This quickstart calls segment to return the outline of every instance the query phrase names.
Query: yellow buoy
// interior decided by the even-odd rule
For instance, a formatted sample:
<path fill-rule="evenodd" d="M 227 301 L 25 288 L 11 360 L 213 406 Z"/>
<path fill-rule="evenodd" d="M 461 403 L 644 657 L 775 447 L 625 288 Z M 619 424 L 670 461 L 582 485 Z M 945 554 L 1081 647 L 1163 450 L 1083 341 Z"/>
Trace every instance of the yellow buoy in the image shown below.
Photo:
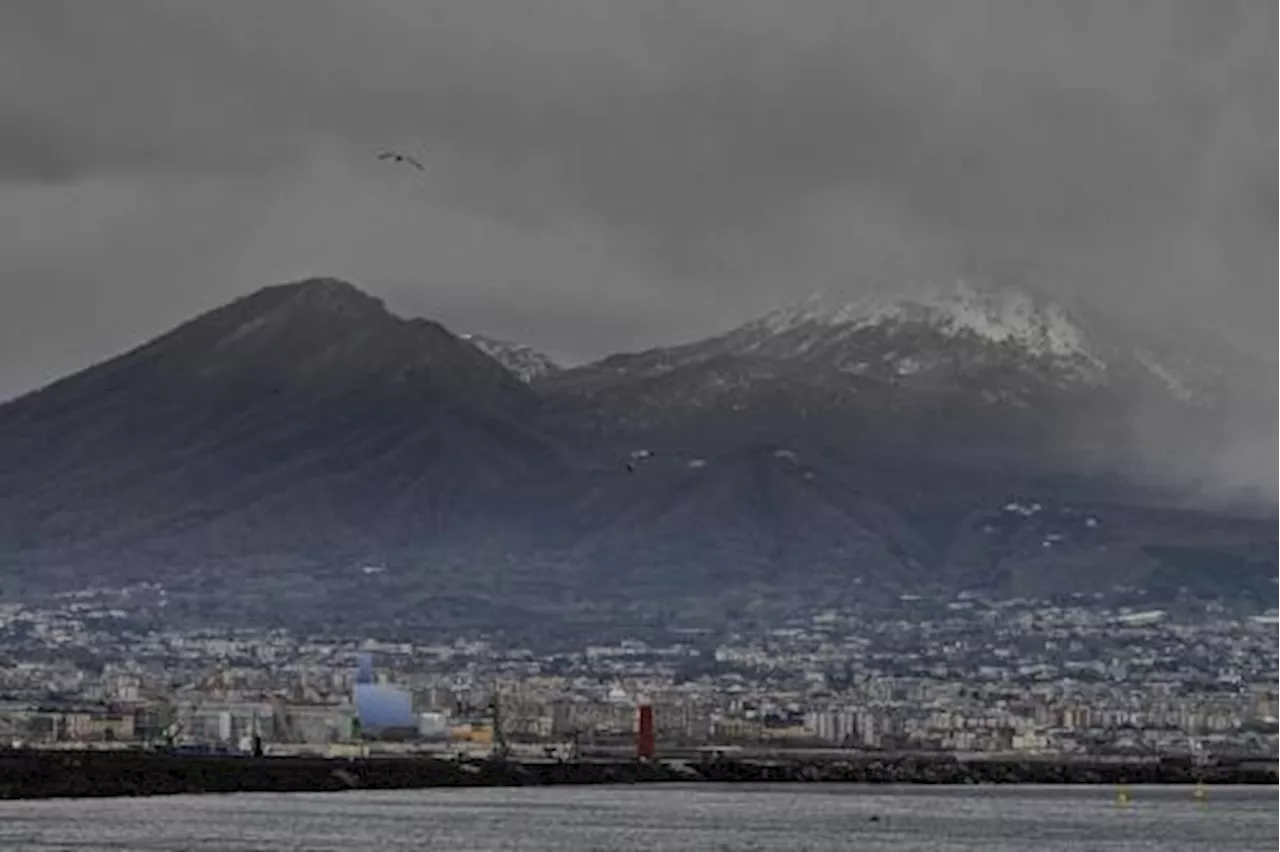
<path fill-rule="evenodd" d="M 1121 786 L 1116 788 L 1116 804 L 1122 806 L 1130 804 L 1131 800 L 1131 796 L 1128 789 L 1125 787 Z"/>
<path fill-rule="evenodd" d="M 1202 781 L 1197 781 L 1197 782 L 1193 790 L 1193 796 L 1195 800 L 1202 803 L 1207 801 L 1207 789 Z"/>

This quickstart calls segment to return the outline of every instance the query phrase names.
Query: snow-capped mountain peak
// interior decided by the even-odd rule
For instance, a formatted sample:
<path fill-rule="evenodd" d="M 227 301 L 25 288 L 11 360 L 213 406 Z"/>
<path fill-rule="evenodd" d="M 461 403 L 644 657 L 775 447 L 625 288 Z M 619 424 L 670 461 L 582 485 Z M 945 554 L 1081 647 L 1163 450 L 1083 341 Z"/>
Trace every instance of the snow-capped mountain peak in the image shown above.
<path fill-rule="evenodd" d="M 773 312 L 752 324 L 756 329 L 774 334 L 784 334 L 806 325 L 855 330 L 892 322 L 921 323 L 950 334 L 970 334 L 992 343 L 1015 343 L 1032 355 L 1098 361 L 1079 322 L 1060 305 L 1026 291 L 1007 288 L 986 288 L 959 281 L 953 284 L 928 287 L 907 295 L 870 294 L 851 301 L 834 303 L 821 294 L 814 295 L 798 305 Z"/>
<path fill-rule="evenodd" d="M 1082 400 L 1080 394 L 1151 400 L 1200 407 L 1217 405 L 1224 372 L 1235 372 L 1212 346 L 1189 347 L 1190 338 L 1167 330 L 1136 327 L 1072 302 L 1070 307 L 1035 290 L 957 282 L 945 285 L 867 294 L 851 300 L 835 300 L 820 293 L 709 339 L 628 355 L 618 355 L 566 372 L 560 384 L 591 388 L 636 382 L 654 399 L 669 391 L 675 398 L 706 404 L 759 391 L 772 393 L 799 384 L 824 387 L 834 396 L 860 400 L 875 387 L 925 393 L 932 400 L 946 393 L 1021 406 L 1052 398 Z"/>
<path fill-rule="evenodd" d="M 528 383 L 548 374 L 559 371 L 561 367 L 545 355 L 529 346 L 495 339 L 483 335 L 466 333 L 459 336 L 501 364 L 510 372 L 522 381 Z"/>

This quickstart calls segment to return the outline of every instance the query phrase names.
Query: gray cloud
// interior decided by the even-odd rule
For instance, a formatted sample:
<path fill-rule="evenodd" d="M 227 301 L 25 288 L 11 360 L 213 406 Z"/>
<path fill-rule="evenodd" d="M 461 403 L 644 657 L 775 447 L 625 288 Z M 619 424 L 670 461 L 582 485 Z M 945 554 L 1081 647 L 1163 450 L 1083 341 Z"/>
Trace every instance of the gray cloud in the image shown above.
<path fill-rule="evenodd" d="M 200 310 L 263 284 L 314 272 L 347 275 L 404 310 L 438 316 L 450 324 L 520 339 L 573 359 L 710 332 L 810 291 L 993 270 L 1163 322 L 1190 321 L 1268 350 L 1275 341 L 1276 4 L 1191 0 L 870 0 L 729 0 L 704 2 L 317 0 L 115 0 L 20 0 L 0 6 L 0 215 L 18 226 L 0 231 L 0 397 L 128 346 Z M 372 161 L 381 146 L 410 147 L 432 164 L 423 178 Z"/>

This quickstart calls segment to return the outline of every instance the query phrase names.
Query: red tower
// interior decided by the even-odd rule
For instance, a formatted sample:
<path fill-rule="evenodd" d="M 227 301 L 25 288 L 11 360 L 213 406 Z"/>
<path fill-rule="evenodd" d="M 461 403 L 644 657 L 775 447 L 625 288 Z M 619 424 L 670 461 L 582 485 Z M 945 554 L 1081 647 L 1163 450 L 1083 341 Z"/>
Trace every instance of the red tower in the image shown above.
<path fill-rule="evenodd" d="M 637 758 L 643 760 L 652 760 L 655 755 L 655 736 L 652 705 L 647 704 L 641 704 L 638 709 L 639 714 L 636 744 Z"/>

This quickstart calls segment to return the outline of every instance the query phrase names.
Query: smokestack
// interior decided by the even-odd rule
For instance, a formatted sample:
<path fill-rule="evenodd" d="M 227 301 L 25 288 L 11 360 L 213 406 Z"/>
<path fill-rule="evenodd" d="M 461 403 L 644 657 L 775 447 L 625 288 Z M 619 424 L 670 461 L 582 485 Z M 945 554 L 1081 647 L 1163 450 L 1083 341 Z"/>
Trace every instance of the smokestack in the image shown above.
<path fill-rule="evenodd" d="M 638 709 L 639 714 L 636 745 L 637 759 L 649 761 L 653 760 L 655 755 L 655 735 L 652 705 L 646 703 L 640 705 Z"/>

